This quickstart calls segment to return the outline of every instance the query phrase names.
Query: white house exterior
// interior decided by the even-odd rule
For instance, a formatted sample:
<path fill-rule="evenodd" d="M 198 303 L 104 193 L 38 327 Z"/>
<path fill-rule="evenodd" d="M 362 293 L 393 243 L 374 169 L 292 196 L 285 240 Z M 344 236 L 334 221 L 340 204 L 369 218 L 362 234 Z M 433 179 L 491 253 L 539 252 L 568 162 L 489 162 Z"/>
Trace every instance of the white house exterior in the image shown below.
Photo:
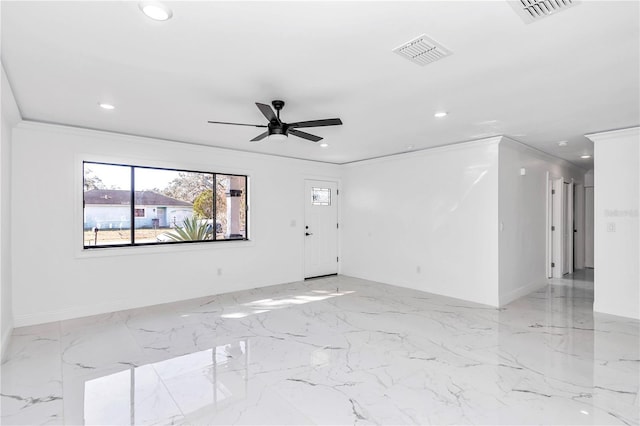
<path fill-rule="evenodd" d="M 99 229 L 129 229 L 131 212 L 130 205 L 131 192 L 127 190 L 111 190 L 95 189 L 84 192 L 84 229 L 91 229 L 95 227 Z M 153 191 L 136 191 L 134 212 L 135 218 L 135 228 L 164 228 L 180 226 L 185 219 L 193 217 L 193 204 L 163 195 Z"/>

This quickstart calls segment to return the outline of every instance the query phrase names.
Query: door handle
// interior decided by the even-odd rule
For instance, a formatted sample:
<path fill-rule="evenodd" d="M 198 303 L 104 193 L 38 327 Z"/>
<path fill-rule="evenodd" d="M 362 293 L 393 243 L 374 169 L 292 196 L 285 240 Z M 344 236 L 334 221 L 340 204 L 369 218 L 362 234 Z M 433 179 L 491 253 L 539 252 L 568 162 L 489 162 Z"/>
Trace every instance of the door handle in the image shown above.
<path fill-rule="evenodd" d="M 314 235 L 312 233 L 306 232 L 305 231 L 305 235 L 307 236 Z"/>

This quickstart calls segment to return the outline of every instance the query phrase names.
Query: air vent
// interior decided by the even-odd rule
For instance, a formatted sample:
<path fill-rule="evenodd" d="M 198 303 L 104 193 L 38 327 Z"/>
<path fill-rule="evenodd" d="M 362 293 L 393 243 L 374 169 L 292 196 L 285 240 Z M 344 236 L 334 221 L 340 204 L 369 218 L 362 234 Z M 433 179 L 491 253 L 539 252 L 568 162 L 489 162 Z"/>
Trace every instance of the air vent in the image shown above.
<path fill-rule="evenodd" d="M 543 18 L 564 10 L 580 2 L 577 0 L 507 0 L 509 4 L 513 7 L 516 12 L 523 19 L 525 23 L 529 23 L 537 21 Z"/>
<path fill-rule="evenodd" d="M 422 35 L 392 50 L 395 51 L 394 52 L 415 63 L 422 66 L 429 64 L 452 54 L 453 53 L 425 35 Z"/>

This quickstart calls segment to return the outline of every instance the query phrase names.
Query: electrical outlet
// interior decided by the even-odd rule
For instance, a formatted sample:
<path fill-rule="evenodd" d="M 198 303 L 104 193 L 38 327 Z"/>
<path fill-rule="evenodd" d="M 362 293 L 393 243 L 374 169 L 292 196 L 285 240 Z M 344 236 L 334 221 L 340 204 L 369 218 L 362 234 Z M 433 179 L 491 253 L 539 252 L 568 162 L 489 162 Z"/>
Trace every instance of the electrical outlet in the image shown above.
<path fill-rule="evenodd" d="M 416 268 L 416 273 L 420 274 L 421 272 L 421 268 L 422 267 L 418 266 Z"/>
<path fill-rule="evenodd" d="M 616 223 L 612 222 L 608 222 L 610 223 L 607 223 L 607 232 L 616 232 Z"/>
<path fill-rule="evenodd" d="M 220 276 L 222 275 L 222 268 L 218 268 L 217 271 L 217 275 Z"/>

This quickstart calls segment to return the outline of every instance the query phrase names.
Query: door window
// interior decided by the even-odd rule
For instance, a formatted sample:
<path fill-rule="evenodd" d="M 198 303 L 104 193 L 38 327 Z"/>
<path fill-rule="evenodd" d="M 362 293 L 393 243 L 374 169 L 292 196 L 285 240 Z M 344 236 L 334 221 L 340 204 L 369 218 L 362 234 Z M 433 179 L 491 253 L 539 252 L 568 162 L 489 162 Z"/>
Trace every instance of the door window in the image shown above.
<path fill-rule="evenodd" d="M 331 206 L 331 188 L 322 188 L 312 187 L 312 205 L 319 206 Z"/>

